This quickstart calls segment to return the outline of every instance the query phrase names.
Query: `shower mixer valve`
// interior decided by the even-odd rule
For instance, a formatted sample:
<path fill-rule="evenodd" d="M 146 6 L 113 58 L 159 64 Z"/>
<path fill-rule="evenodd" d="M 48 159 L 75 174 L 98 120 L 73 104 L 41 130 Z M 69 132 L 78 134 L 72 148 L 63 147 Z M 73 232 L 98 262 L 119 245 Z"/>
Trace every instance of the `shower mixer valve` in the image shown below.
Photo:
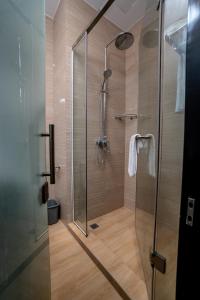
<path fill-rule="evenodd" d="M 96 145 L 101 149 L 107 152 L 109 152 L 109 144 L 108 140 L 106 136 L 102 137 L 99 137 L 96 142 Z"/>

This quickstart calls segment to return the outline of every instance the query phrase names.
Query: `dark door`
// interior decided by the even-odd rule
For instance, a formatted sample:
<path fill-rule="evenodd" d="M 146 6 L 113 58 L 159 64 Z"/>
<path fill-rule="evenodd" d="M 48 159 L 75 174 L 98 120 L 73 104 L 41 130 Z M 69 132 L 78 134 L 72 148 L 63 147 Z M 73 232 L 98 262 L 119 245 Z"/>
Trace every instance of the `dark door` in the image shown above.
<path fill-rule="evenodd" d="M 45 130 L 44 60 L 45 17 L 44 6 L 44 0 L 2 0 L 0 4 L 0 102 L 0 223 L 0 299 L 13 300 L 17 299 L 24 300 L 50 300 L 50 276 L 48 242 L 47 205 L 42 203 L 41 194 L 41 188 L 45 180 L 40 174 L 45 171 L 45 140 L 38 135 Z"/>
<path fill-rule="evenodd" d="M 199 138 L 200 118 L 200 0 L 189 0 L 188 28 L 187 51 L 186 74 L 186 98 L 185 121 L 185 143 L 184 152 L 183 175 L 182 198 L 181 210 L 180 227 L 179 252 L 178 263 L 177 288 L 177 300 L 192 299 L 200 299 L 199 280 L 200 261 L 199 257 L 200 249 L 200 244 L 199 240 L 200 232 L 200 185 L 199 181 L 200 175 L 200 142 Z"/>

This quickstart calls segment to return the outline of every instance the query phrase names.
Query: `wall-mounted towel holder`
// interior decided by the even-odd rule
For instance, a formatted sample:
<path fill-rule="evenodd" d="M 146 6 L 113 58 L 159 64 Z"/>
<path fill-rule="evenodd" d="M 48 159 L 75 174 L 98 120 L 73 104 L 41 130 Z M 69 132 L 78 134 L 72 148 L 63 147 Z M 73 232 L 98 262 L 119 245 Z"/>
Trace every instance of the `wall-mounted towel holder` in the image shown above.
<path fill-rule="evenodd" d="M 137 136 L 136 138 L 137 140 L 142 139 L 151 139 L 151 136 Z"/>
<path fill-rule="evenodd" d="M 120 114 L 114 115 L 114 117 L 116 120 L 120 120 L 121 121 L 127 119 L 131 120 L 136 119 L 137 119 L 137 114 L 130 114 L 126 113 L 128 114 Z"/>

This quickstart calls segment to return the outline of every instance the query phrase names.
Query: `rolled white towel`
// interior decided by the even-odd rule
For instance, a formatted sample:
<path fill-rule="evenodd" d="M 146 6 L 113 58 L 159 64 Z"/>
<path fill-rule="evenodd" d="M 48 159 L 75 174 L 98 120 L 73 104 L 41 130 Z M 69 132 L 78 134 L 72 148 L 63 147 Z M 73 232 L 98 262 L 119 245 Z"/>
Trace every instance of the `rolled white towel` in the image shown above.
<path fill-rule="evenodd" d="M 140 134 L 135 134 L 130 137 L 129 151 L 129 156 L 128 169 L 128 173 L 130 177 L 134 177 L 136 175 L 137 171 L 137 157 L 140 149 L 142 145 L 140 141 L 141 140 L 137 140 L 138 137 L 142 137 L 141 136 Z"/>

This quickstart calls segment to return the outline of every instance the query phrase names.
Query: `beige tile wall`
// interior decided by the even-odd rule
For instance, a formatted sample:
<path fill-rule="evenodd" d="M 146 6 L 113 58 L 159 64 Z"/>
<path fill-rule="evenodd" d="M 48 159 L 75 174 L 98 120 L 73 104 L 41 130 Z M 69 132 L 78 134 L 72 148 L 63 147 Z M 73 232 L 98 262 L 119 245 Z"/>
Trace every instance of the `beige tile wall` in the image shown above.
<path fill-rule="evenodd" d="M 138 132 L 144 135 L 150 133 L 154 135 L 156 145 L 158 142 L 158 110 L 159 106 L 158 99 L 158 79 L 157 75 L 158 67 L 158 38 L 157 40 L 158 33 L 157 29 L 159 24 L 158 21 L 158 12 L 153 13 L 150 11 L 141 22 L 141 33 L 139 47 L 139 68 L 138 72 L 139 78 L 138 90 L 139 88 L 138 107 Z M 156 178 L 149 175 L 148 164 L 148 149 L 141 149 L 138 158 L 137 188 L 136 205 L 136 225 L 137 233 L 142 259 L 143 267 L 147 285 L 148 294 L 151 295 L 151 281 L 152 269 L 149 260 L 149 254 L 153 246 L 153 241 L 155 221 L 154 213 L 156 201 Z M 155 156 L 157 157 L 157 146 Z"/>
<path fill-rule="evenodd" d="M 162 121 L 161 126 L 161 143 L 160 166 L 159 189 L 157 208 L 157 232 L 156 237 L 157 251 L 163 255 L 167 261 L 167 268 L 165 278 L 158 272 L 156 274 L 156 281 L 155 298 L 164 300 L 176 298 L 176 276 L 179 234 L 180 210 L 181 201 L 182 179 L 183 150 L 184 142 L 184 112 L 175 113 L 178 77 L 177 76 L 179 60 L 180 58 L 177 52 L 166 42 L 163 45 L 163 78 L 162 87 L 161 110 Z M 165 13 L 163 25 L 164 33 L 173 24 L 179 20 L 187 18 L 188 10 L 188 0 L 174 1 L 173 4 L 168 0 L 165 4 Z M 186 84 L 184 82 L 180 84 Z"/>
<path fill-rule="evenodd" d="M 107 20 L 103 18 L 89 36 L 88 61 L 88 183 L 88 217 L 93 218 L 125 205 L 130 208 L 134 208 L 135 196 L 135 178 L 128 178 L 127 172 L 128 152 L 128 146 L 130 135 L 136 132 L 137 120 L 124 122 L 116 121 L 113 117 L 114 114 L 137 111 L 138 84 L 137 80 L 138 68 L 138 47 L 139 25 L 137 25 L 132 29 L 136 40 L 133 47 L 127 51 L 119 51 L 113 46 L 110 47 L 108 53 L 108 65 L 114 71 L 109 81 L 108 112 L 107 126 L 111 152 L 107 155 L 105 167 L 100 166 L 97 162 L 97 149 L 95 143 L 100 134 L 99 114 L 100 88 L 103 77 L 104 63 L 104 47 L 115 35 L 121 31 Z M 94 17 L 96 13 L 93 9 L 81 0 L 62 0 L 59 7 L 54 20 L 47 18 L 47 81 L 46 85 L 47 99 L 47 123 L 51 122 L 55 122 L 56 165 L 61 166 L 61 170 L 57 174 L 56 179 L 55 192 L 54 196 L 61 201 L 62 211 L 62 218 L 71 222 L 72 214 L 71 187 L 71 155 L 72 129 L 71 125 L 72 119 L 72 110 L 71 47 L 76 39 L 87 25 Z M 52 59 L 52 52 L 55 54 Z"/>
<path fill-rule="evenodd" d="M 137 113 L 138 109 L 138 96 L 139 80 L 138 76 L 139 70 L 139 43 L 141 28 L 141 22 L 139 22 L 130 30 L 133 34 L 135 39 L 134 43 L 130 49 L 126 50 L 126 76 L 125 83 L 126 81 L 125 90 L 125 111 L 128 113 Z M 134 210 L 135 206 L 136 194 L 136 177 L 129 177 L 128 172 L 129 143 L 130 138 L 133 134 L 137 133 L 137 119 L 132 120 L 125 120 L 125 160 L 124 183 L 124 205 L 128 208 Z"/>
<path fill-rule="evenodd" d="M 49 128 L 49 124 L 54 124 L 54 95 L 53 64 L 53 20 L 48 17 L 46 17 L 46 51 L 45 55 L 46 61 L 46 108 L 45 106 L 46 114 L 46 131 L 48 132 Z M 49 169 L 49 151 L 48 140 L 47 138 L 46 149 L 47 149 L 46 154 L 46 167 L 48 171 Z M 55 186 L 53 185 L 49 185 L 50 189 L 49 190 L 50 197 L 53 198 L 55 197 Z"/>
<path fill-rule="evenodd" d="M 104 18 L 98 24 L 93 32 L 89 35 L 88 88 L 88 171 L 88 216 L 93 218 L 116 208 L 123 206 L 124 186 L 123 182 L 124 170 L 124 126 L 112 118 L 115 113 L 124 112 L 125 92 L 125 52 L 118 51 L 112 47 L 108 53 L 110 66 L 114 69 L 112 79 L 109 84 L 110 94 L 108 101 L 108 134 L 110 138 L 110 144 L 111 150 L 104 168 L 97 165 L 96 147 L 95 142 L 100 133 L 99 128 L 99 93 L 104 67 L 104 48 L 107 42 L 111 40 L 120 30 Z M 56 197 L 61 201 L 62 207 L 62 218 L 71 220 L 72 214 L 71 187 L 71 115 L 72 103 L 71 92 L 71 47 L 76 39 L 87 25 L 94 17 L 96 12 L 81 0 L 75 1 L 61 1 L 61 2 L 54 21 L 54 61 L 55 65 L 54 74 L 54 97 L 56 145 L 56 163 L 61 166 L 61 171 L 56 180 Z M 65 102 L 60 103 L 60 99 L 65 99 Z"/>
<path fill-rule="evenodd" d="M 104 51 L 105 45 L 115 37 L 120 31 L 119 29 L 104 18 L 96 25 L 94 30 L 90 33 L 88 43 L 88 217 L 91 219 L 111 211 L 124 205 L 124 144 L 125 128 L 123 123 L 114 119 L 115 114 L 123 113 L 125 109 L 125 51 L 118 51 L 113 44 L 108 48 L 108 66 L 112 71 L 112 75 L 109 79 L 108 84 L 108 90 L 109 94 L 107 98 L 107 134 L 110 146 L 110 153 L 105 154 L 105 165 L 98 164 L 97 158 L 98 150 L 95 142 L 101 133 L 100 126 L 100 100 L 101 98 L 100 91 L 103 78 L 104 64 Z"/>
<path fill-rule="evenodd" d="M 94 10 L 90 8 L 87 4 L 80 0 L 61 0 L 59 7 L 54 20 L 54 62 L 55 66 L 54 71 L 54 101 L 55 123 L 56 164 L 61 166 L 61 170 L 57 176 L 55 190 L 56 197 L 61 201 L 61 217 L 68 222 L 72 220 L 71 180 L 71 172 L 72 158 L 71 154 L 72 140 L 72 74 L 72 61 L 71 57 L 73 44 L 80 34 L 90 21 L 94 18 L 95 14 Z"/>

